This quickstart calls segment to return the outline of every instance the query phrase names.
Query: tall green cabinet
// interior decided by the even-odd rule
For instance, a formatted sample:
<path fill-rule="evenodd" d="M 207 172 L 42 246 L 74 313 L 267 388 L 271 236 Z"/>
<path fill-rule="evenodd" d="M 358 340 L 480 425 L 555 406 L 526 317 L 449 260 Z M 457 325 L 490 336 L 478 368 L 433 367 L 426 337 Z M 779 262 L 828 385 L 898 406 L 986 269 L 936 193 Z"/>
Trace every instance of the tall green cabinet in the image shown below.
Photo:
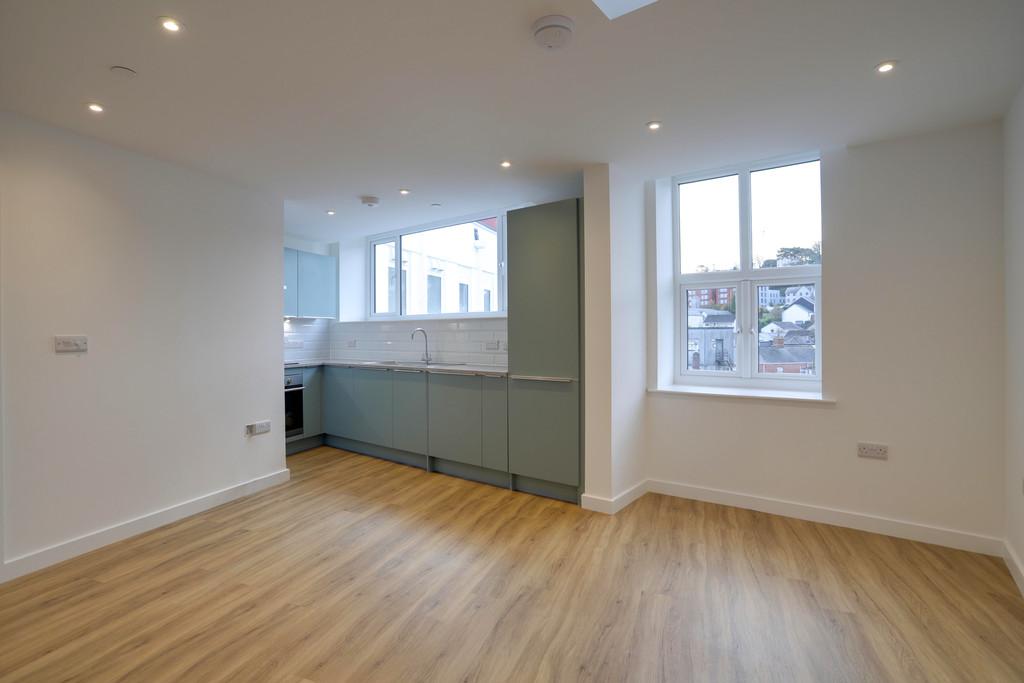
<path fill-rule="evenodd" d="M 509 212 L 507 217 L 509 378 L 508 383 L 508 470 L 516 475 L 578 488 L 581 482 L 580 449 L 580 337 L 579 200 L 573 199 Z"/>

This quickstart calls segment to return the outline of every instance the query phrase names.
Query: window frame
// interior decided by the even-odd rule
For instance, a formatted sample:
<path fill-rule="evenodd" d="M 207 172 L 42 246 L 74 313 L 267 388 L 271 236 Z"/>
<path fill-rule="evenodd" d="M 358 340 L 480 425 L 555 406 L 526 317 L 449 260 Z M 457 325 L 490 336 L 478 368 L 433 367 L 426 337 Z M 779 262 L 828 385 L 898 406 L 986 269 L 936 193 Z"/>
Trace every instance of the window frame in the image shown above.
<path fill-rule="evenodd" d="M 766 389 L 785 391 L 820 392 L 823 373 L 822 363 L 823 329 L 821 311 L 822 293 L 822 264 L 758 268 L 753 265 L 751 186 L 751 173 L 821 160 L 820 152 L 810 152 L 675 176 L 671 179 L 674 319 L 673 382 L 678 385 Z M 686 274 L 682 273 L 680 206 L 680 185 L 714 179 L 734 175 L 738 177 L 740 269 Z M 782 379 L 779 373 L 758 373 L 759 345 L 757 286 L 814 284 L 815 290 L 815 375 L 788 374 Z M 709 370 L 694 370 L 687 367 L 686 356 L 688 307 L 687 290 L 720 288 L 736 287 L 737 370 L 733 372 Z M 819 166 L 819 194 L 821 187 Z"/>
<path fill-rule="evenodd" d="M 367 238 L 365 290 L 367 320 L 423 320 L 507 317 L 506 223 L 507 210 L 497 211 L 481 212 L 373 235 Z M 497 242 L 498 256 L 496 286 L 491 298 L 497 300 L 497 307 L 494 311 L 460 312 L 429 314 L 406 314 L 404 310 L 406 298 L 403 294 L 406 284 L 401 276 L 402 240 L 405 236 L 479 221 L 497 217 Z M 375 312 L 376 290 L 375 265 L 374 255 L 376 246 L 393 242 L 396 246 L 396 284 L 394 297 L 389 297 L 391 312 L 381 313 Z"/>

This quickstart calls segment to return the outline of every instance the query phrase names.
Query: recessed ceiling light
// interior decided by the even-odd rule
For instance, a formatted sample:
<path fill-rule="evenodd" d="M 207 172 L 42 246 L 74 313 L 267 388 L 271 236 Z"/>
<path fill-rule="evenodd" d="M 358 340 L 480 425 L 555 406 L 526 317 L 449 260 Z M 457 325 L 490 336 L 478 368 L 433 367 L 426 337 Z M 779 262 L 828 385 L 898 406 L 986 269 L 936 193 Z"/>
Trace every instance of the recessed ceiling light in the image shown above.
<path fill-rule="evenodd" d="M 104 106 L 94 102 L 87 105 L 89 110 L 95 113 L 102 113 L 104 110 Z"/>
<path fill-rule="evenodd" d="M 406 196 L 410 194 L 412 192 L 408 189 L 400 189 L 399 191 L 400 195 Z"/>
<path fill-rule="evenodd" d="M 336 210 L 327 210 L 326 213 L 329 216 L 334 216 L 336 212 L 334 211 Z"/>
<path fill-rule="evenodd" d="M 507 160 L 505 160 L 500 163 L 501 168 L 506 168 L 506 169 L 511 167 L 511 162 Z"/>
<path fill-rule="evenodd" d="M 656 131 L 660 129 L 662 125 L 660 121 L 651 121 L 646 124 L 646 127 L 651 131 Z"/>
<path fill-rule="evenodd" d="M 161 25 L 166 31 L 174 33 L 180 32 L 183 27 L 179 21 L 171 17 L 160 17 Z"/>
<path fill-rule="evenodd" d="M 876 72 L 880 74 L 884 74 L 892 72 L 896 66 L 896 61 L 887 61 L 883 62 L 876 67 Z"/>

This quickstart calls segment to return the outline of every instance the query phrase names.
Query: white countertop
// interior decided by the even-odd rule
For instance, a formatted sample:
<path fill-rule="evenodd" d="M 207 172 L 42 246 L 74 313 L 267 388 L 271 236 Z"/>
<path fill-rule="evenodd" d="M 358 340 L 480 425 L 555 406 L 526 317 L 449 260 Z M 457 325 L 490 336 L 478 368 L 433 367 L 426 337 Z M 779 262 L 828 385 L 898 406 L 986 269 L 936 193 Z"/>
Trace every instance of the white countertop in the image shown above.
<path fill-rule="evenodd" d="M 284 364 L 284 370 L 292 369 L 324 366 L 343 367 L 358 367 L 379 368 L 397 370 L 421 370 L 431 373 L 458 373 L 502 376 L 506 376 L 508 372 L 507 368 L 503 366 L 436 363 L 426 364 L 419 362 L 410 362 L 400 361 L 394 362 L 343 360 L 311 360 Z"/>

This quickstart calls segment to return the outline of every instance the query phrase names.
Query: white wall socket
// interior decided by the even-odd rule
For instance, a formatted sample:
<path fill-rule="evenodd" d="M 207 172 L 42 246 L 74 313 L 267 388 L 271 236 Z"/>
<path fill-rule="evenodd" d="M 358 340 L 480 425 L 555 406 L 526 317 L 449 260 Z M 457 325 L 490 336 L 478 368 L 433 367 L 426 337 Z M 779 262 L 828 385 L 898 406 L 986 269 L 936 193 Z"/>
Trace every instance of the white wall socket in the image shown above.
<path fill-rule="evenodd" d="M 881 444 L 861 442 L 858 445 L 858 457 L 883 460 L 888 460 L 888 446 Z"/>
<path fill-rule="evenodd" d="M 485 341 L 485 350 L 492 351 L 496 351 L 500 350 L 500 341 L 496 340 L 490 341 Z"/>
<path fill-rule="evenodd" d="M 271 423 L 269 420 L 248 424 L 245 427 L 245 432 L 246 436 L 253 436 L 270 432 L 271 430 Z"/>
<path fill-rule="evenodd" d="M 83 335 L 65 336 L 54 336 L 54 347 L 56 353 L 84 353 L 88 351 L 88 337 Z"/>

